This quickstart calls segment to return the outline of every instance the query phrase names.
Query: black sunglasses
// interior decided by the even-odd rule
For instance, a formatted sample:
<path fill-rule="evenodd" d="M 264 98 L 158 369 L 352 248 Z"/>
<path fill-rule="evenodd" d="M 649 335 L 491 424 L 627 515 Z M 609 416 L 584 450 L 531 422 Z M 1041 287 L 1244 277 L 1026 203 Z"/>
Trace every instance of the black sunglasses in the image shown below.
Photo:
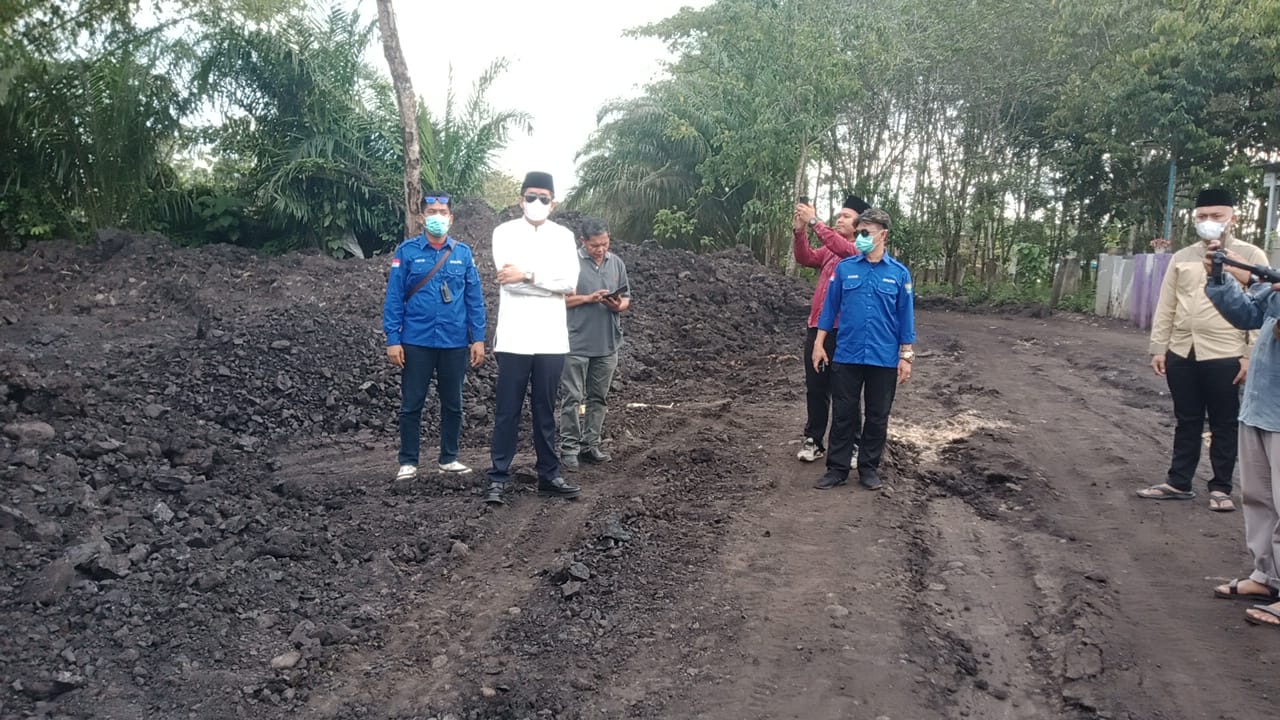
<path fill-rule="evenodd" d="M 435 203 L 442 204 L 448 204 L 450 200 L 450 196 L 446 194 L 442 194 L 437 196 L 426 196 L 422 199 L 424 204 L 431 204 Z"/>
<path fill-rule="evenodd" d="M 552 197 L 549 195 L 543 195 L 532 193 L 528 193 L 523 196 L 525 202 L 530 203 L 537 201 L 541 201 L 543 204 L 548 205 L 552 202 Z"/>

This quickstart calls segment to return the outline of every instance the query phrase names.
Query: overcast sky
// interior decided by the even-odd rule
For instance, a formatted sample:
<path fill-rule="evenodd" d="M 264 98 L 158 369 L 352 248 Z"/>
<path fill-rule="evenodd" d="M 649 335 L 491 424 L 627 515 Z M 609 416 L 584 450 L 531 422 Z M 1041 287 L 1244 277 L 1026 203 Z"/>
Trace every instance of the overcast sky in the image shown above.
<path fill-rule="evenodd" d="M 599 108 L 609 100 L 639 95 L 641 87 L 660 73 L 662 60 L 670 59 L 664 45 L 654 40 L 622 37 L 625 30 L 673 15 L 683 6 L 704 7 L 710 0 L 645 0 L 641 2 L 616 2 L 612 0 L 524 0 L 468 0 L 434 4 L 419 0 L 396 0 L 394 4 L 402 45 L 416 93 L 423 97 L 434 113 L 443 113 L 449 67 L 452 63 L 457 100 L 464 103 L 477 76 L 498 56 L 508 57 L 512 68 L 496 82 L 489 97 L 494 108 L 524 110 L 533 116 L 533 135 L 517 135 L 498 159 L 498 168 L 519 179 L 529 170 L 544 170 L 553 174 L 561 198 L 576 182 L 574 157 L 594 129 Z M 363 17 L 376 19 L 375 0 L 359 0 Z M 386 67 L 380 44 L 371 49 L 370 60 Z"/>

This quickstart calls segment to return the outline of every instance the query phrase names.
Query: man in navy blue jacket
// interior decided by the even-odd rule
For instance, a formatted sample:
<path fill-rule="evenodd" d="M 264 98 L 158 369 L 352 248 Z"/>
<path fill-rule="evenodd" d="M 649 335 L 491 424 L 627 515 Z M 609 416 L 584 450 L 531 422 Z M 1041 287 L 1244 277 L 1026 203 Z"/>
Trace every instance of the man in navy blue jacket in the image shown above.
<path fill-rule="evenodd" d="M 425 233 L 403 241 L 393 254 L 384 304 L 383 326 L 387 339 L 387 354 L 392 364 L 402 369 L 402 399 L 399 420 L 400 443 L 398 481 L 416 477 L 419 458 L 421 416 L 431 379 L 435 376 L 441 409 L 439 470 L 464 475 L 472 470 L 457 459 L 461 429 L 463 383 L 469 359 L 471 368 L 483 363 L 486 319 L 480 280 L 470 247 L 447 235 L 452 218 L 449 195 L 432 191 L 423 198 Z"/>
<path fill-rule="evenodd" d="M 859 216 L 855 229 L 855 245 L 861 254 L 841 261 L 834 271 L 819 319 L 813 354 L 813 365 L 819 372 L 829 360 L 832 364 L 832 417 L 826 473 L 815 486 L 821 490 L 846 483 L 855 446 L 860 485 L 872 491 L 883 487 L 878 471 L 886 439 L 888 420 L 898 384 L 906 382 L 911 374 L 915 336 L 912 280 L 908 269 L 884 250 L 892 220 L 882 209 L 871 209 Z M 838 319 L 840 329 L 833 358 L 828 358 L 824 345 L 825 336 L 835 328 Z M 859 410 L 865 397 L 865 420 Z"/>

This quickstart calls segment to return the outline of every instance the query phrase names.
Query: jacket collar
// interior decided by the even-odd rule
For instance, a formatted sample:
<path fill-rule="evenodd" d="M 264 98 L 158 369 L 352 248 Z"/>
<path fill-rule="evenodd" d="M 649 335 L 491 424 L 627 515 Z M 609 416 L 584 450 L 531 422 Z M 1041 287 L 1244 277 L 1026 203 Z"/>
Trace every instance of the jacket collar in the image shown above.
<path fill-rule="evenodd" d="M 425 232 L 413 238 L 423 250 L 430 245 Z M 444 245 L 450 248 L 454 248 L 456 244 L 456 240 L 452 236 L 446 235 L 446 237 Z"/>

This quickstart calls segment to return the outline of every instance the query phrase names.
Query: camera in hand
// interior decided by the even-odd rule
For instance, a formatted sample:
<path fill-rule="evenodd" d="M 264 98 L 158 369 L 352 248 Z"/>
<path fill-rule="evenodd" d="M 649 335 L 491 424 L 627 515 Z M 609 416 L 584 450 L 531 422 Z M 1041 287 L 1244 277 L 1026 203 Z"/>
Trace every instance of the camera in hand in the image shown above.
<path fill-rule="evenodd" d="M 1224 279 L 1224 266 L 1230 266 L 1248 270 L 1254 275 L 1264 281 L 1272 283 L 1280 283 L 1280 270 L 1263 265 L 1254 265 L 1230 258 L 1222 251 L 1213 252 L 1211 260 L 1211 277 L 1214 284 L 1221 284 Z"/>

